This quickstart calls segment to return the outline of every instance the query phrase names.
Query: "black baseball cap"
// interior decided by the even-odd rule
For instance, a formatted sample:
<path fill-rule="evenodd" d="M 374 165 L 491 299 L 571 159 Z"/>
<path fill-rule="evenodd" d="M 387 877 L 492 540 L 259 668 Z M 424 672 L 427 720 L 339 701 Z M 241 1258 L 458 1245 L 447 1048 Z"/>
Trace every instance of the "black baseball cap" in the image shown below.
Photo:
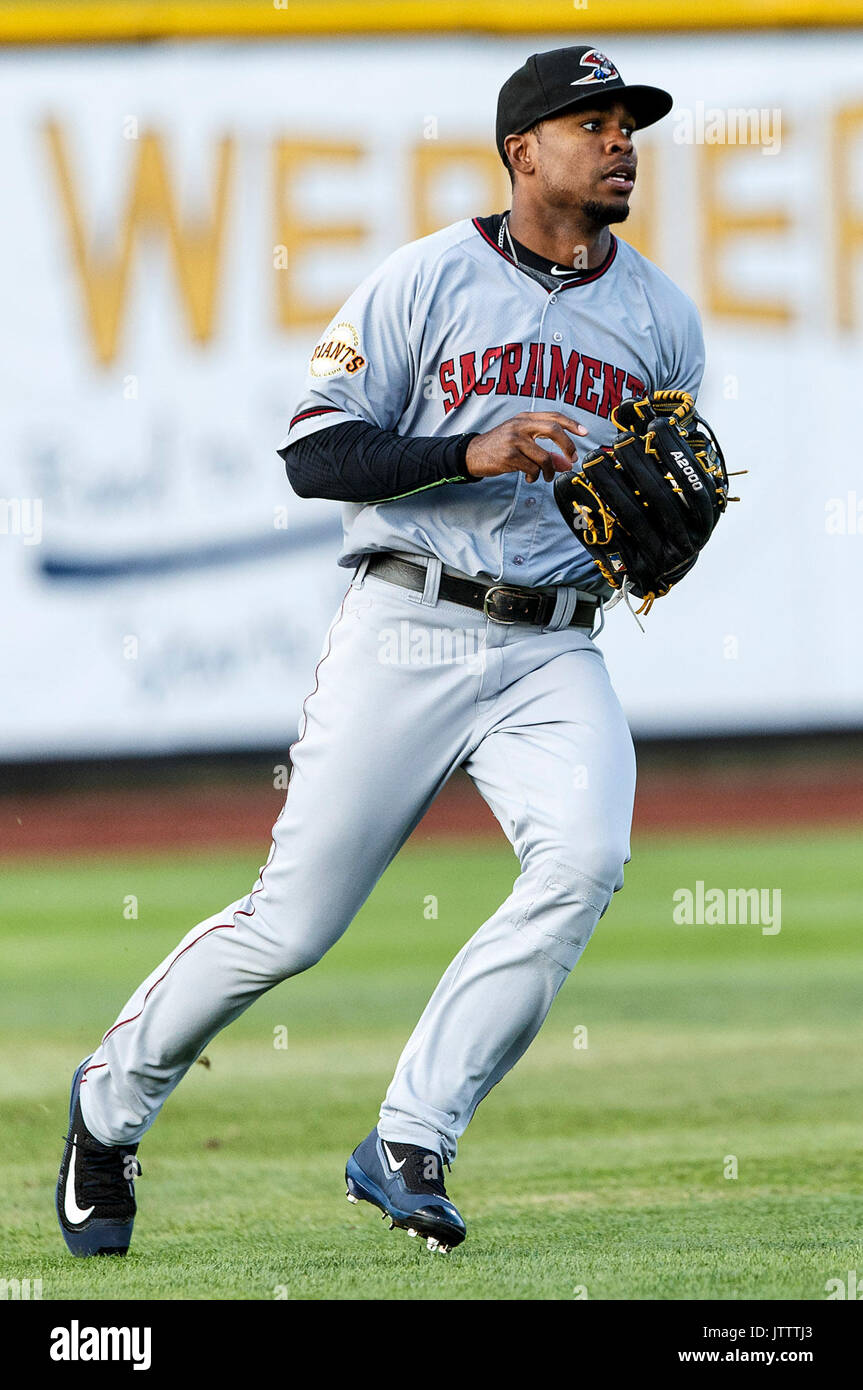
<path fill-rule="evenodd" d="M 532 55 L 504 84 L 499 93 L 496 126 L 496 144 L 503 163 L 508 166 L 504 144 L 505 136 L 522 133 L 541 120 L 561 114 L 573 107 L 594 105 L 612 93 L 626 103 L 639 129 L 651 125 L 666 115 L 673 105 L 673 99 L 665 90 L 649 86 L 626 84 L 612 61 L 602 52 L 592 46 L 572 46 Z"/>

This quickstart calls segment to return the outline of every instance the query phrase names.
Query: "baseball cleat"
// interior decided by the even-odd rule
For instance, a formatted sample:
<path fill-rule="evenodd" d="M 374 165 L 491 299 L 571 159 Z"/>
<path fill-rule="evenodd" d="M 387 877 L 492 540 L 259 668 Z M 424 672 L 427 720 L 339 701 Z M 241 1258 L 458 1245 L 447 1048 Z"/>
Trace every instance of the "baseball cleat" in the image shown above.
<path fill-rule="evenodd" d="M 56 1188 L 55 1204 L 62 1235 L 69 1250 L 74 1256 L 125 1255 L 130 1243 L 136 1210 L 133 1178 L 142 1173 L 136 1157 L 137 1145 L 106 1146 L 93 1137 L 84 1124 L 80 1104 L 81 1078 L 90 1057 L 80 1064 L 73 1076 L 70 1101 L 69 1127 Z"/>
<path fill-rule="evenodd" d="M 411 1237 L 424 1236 L 431 1252 L 447 1253 L 465 1239 L 466 1227 L 461 1215 L 445 1193 L 441 1158 L 437 1153 L 417 1146 L 382 1140 L 375 1128 L 346 1161 L 347 1200 L 371 1202 L 391 1221 L 390 1228 L 405 1229 Z"/>

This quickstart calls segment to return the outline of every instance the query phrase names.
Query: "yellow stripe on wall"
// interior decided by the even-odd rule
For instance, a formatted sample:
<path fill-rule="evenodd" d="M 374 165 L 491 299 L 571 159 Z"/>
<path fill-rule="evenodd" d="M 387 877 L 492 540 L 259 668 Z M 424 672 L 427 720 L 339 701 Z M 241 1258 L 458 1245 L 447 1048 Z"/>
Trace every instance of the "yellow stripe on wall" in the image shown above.
<path fill-rule="evenodd" d="M 186 0 L 175 3 L 141 0 L 5 0 L 0 15 L 0 43 L 45 43 L 168 37 L 230 36 L 256 38 L 356 35 L 372 32 L 409 33 L 479 32 L 507 34 L 553 32 L 599 36 L 611 30 L 702 29 L 804 26 L 863 25 L 863 0 L 723 0 L 723 4 L 706 5 L 703 0 L 536 0 L 521 7 L 512 0 L 345 0 Z"/>

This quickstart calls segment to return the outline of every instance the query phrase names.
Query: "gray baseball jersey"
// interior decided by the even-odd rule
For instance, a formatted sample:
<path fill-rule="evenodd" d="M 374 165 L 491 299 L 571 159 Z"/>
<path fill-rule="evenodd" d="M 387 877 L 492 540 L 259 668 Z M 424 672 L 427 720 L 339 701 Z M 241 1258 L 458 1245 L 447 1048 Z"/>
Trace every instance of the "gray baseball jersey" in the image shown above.
<path fill-rule="evenodd" d="M 360 284 L 331 322 L 313 350 L 304 394 L 284 445 L 343 421 L 364 421 L 409 437 L 485 432 L 521 411 L 560 410 L 586 425 L 588 436 L 575 437 L 580 457 L 615 438 L 609 412 L 621 398 L 642 391 L 674 386 L 697 395 L 705 361 L 697 307 L 665 274 L 626 243 L 613 238 L 606 261 L 594 271 L 549 290 L 524 271 L 487 234 L 477 219 L 467 219 L 400 248 Z M 392 500 L 361 505 L 343 504 L 344 540 L 340 563 L 351 567 L 367 552 L 386 550 L 432 555 L 462 573 L 520 585 L 574 584 L 599 590 L 603 585 L 589 556 L 577 545 L 556 508 L 550 484 L 529 484 L 520 472 L 467 484 L 454 480 Z"/>

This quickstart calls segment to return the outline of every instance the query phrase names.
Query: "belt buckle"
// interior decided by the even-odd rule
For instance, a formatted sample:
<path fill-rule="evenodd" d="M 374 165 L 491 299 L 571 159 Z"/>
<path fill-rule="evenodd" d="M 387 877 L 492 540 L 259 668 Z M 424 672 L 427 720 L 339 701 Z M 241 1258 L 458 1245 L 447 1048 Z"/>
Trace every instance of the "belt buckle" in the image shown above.
<path fill-rule="evenodd" d="M 483 599 L 483 614 L 490 620 L 501 625 L 513 625 L 520 620 L 516 618 L 507 618 L 498 616 L 490 610 L 489 605 L 493 595 L 508 594 L 519 598 L 522 591 L 515 587 L 501 584 L 494 584 L 487 589 Z"/>

